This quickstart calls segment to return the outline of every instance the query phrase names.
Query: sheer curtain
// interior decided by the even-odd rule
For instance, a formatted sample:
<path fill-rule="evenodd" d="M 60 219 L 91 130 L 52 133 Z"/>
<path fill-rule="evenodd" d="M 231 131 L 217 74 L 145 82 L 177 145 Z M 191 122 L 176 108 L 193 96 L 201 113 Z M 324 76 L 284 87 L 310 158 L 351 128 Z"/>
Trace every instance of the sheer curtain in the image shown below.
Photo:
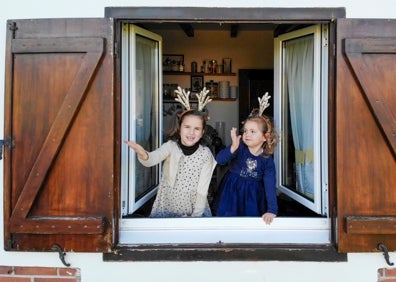
<path fill-rule="evenodd" d="M 314 196 L 314 138 L 314 105 L 313 100 L 314 90 L 314 37 L 311 35 L 292 40 L 286 42 L 285 47 L 285 70 L 287 89 L 287 94 L 289 101 L 289 107 L 293 140 L 295 149 L 296 190 L 312 200 Z"/>
<path fill-rule="evenodd" d="M 154 104 L 154 96 L 156 92 L 157 73 L 156 68 L 156 54 L 157 46 L 155 41 L 140 36 L 136 36 L 136 43 L 136 102 L 135 106 L 136 120 L 136 142 L 143 146 L 146 150 L 151 151 L 153 150 L 156 144 L 153 137 L 156 135 L 157 125 L 156 117 L 153 111 L 156 108 Z M 136 182 L 135 199 L 137 200 L 156 184 L 156 178 L 152 177 L 155 173 L 156 167 L 143 167 L 137 159 L 135 160 L 136 170 Z"/>

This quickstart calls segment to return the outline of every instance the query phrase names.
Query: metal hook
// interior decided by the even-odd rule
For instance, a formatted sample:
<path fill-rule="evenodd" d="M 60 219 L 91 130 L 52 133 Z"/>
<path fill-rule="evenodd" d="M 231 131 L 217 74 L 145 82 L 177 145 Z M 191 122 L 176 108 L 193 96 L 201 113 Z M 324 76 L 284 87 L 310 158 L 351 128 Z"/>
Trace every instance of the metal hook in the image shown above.
<path fill-rule="evenodd" d="M 393 266 L 395 264 L 388 259 L 390 259 L 389 255 L 388 250 L 385 244 L 381 243 L 379 243 L 377 247 L 377 249 L 382 251 L 386 262 L 389 266 Z"/>
<path fill-rule="evenodd" d="M 59 253 L 59 257 L 61 261 L 65 266 L 69 267 L 72 264 L 66 263 L 65 258 L 66 254 L 63 250 L 60 245 L 56 244 L 55 244 L 53 245 L 52 245 L 51 249 L 58 252 Z"/>

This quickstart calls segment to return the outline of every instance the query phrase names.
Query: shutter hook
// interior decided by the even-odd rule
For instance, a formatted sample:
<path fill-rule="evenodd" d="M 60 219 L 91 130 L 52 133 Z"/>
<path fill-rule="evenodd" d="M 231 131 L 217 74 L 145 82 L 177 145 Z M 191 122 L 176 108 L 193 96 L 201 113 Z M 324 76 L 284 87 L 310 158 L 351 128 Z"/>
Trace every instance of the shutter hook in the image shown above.
<path fill-rule="evenodd" d="M 61 261 L 65 266 L 69 267 L 72 264 L 67 263 L 65 260 L 66 253 L 64 252 L 63 251 L 63 250 L 60 245 L 56 244 L 52 245 L 51 249 L 58 252 L 59 253 L 59 257 Z"/>
<path fill-rule="evenodd" d="M 381 243 L 379 243 L 377 247 L 377 249 L 382 251 L 386 262 L 389 266 L 393 266 L 395 264 L 392 262 L 390 262 L 389 257 L 390 259 L 389 255 L 388 250 L 385 244 Z"/>

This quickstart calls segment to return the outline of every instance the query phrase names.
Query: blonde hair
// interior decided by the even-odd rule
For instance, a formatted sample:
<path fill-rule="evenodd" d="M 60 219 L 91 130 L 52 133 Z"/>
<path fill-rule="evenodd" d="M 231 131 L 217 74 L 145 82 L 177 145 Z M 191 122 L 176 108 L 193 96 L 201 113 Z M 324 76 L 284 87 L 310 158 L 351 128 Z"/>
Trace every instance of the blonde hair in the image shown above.
<path fill-rule="evenodd" d="M 258 112 L 254 111 L 248 116 L 248 118 L 244 121 L 242 122 L 243 126 L 247 121 L 252 121 L 257 123 L 261 125 L 262 131 L 266 139 L 266 140 L 263 144 L 262 149 L 263 147 L 263 155 L 266 156 L 272 155 L 278 142 L 278 136 L 275 130 L 270 118 L 264 115 L 258 115 Z"/>

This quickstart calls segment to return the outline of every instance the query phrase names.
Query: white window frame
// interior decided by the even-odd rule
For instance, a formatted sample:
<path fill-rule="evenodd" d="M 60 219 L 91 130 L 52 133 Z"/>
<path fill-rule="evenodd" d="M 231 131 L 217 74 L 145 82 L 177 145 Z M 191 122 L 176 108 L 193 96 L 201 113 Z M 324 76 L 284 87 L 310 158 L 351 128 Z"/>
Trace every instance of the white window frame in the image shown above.
<path fill-rule="evenodd" d="M 124 245 L 147 244 L 172 244 L 195 243 L 203 244 L 226 243 L 278 243 L 327 244 L 331 242 L 330 221 L 329 217 L 305 218 L 297 217 L 293 218 L 283 217 L 275 218 L 274 222 L 270 225 L 265 225 L 261 218 L 242 217 L 228 218 L 212 217 L 214 218 L 166 218 L 162 219 L 146 218 L 120 218 L 120 231 L 119 244 Z M 279 68 L 277 60 L 280 50 L 276 46 L 275 50 L 275 96 L 279 95 Z M 320 137 L 324 140 L 327 135 L 327 125 L 326 130 L 322 129 L 325 135 Z M 326 87 L 324 82 L 321 87 Z M 280 101 L 275 101 L 275 106 Z M 328 77 L 324 77 L 326 82 Z M 322 114 L 326 115 L 327 111 Z"/>
<path fill-rule="evenodd" d="M 134 105 L 136 104 L 136 87 L 135 83 L 137 74 L 136 69 L 135 59 L 136 39 L 137 36 L 146 37 L 158 42 L 158 67 L 159 73 L 162 73 L 162 37 L 156 34 L 134 25 L 130 24 L 123 25 L 129 29 L 129 34 L 123 31 L 122 34 L 121 50 L 123 50 L 121 56 L 123 62 L 121 67 L 122 93 L 122 133 L 121 131 L 122 140 L 135 140 L 136 132 L 136 128 L 135 124 L 137 119 Z M 137 210 L 156 194 L 157 188 L 155 188 L 135 202 L 135 184 L 136 154 L 122 142 L 121 151 L 121 215 L 127 215 Z M 162 144 L 162 95 L 158 95 L 158 112 L 160 113 L 158 118 L 159 126 L 158 139 L 158 144 Z M 158 75 L 158 87 L 160 93 L 162 90 L 162 75 Z M 159 166 L 159 172 L 157 178 L 160 179 L 160 173 L 161 167 Z"/>
<path fill-rule="evenodd" d="M 328 25 L 315 25 L 278 36 L 275 40 L 274 45 L 275 57 L 274 74 L 274 91 L 275 95 L 274 104 L 274 113 L 276 124 L 283 124 L 282 106 L 284 103 L 284 95 L 283 66 L 282 62 L 283 54 L 283 42 L 291 39 L 313 34 L 314 38 L 314 91 L 320 95 L 314 95 L 314 173 L 314 201 L 311 201 L 282 185 L 281 179 L 282 165 L 282 153 L 280 149 L 275 152 L 275 159 L 277 170 L 277 178 L 279 191 L 287 195 L 303 205 L 319 214 L 328 215 L 328 143 L 327 139 L 328 131 L 328 32 Z"/>

